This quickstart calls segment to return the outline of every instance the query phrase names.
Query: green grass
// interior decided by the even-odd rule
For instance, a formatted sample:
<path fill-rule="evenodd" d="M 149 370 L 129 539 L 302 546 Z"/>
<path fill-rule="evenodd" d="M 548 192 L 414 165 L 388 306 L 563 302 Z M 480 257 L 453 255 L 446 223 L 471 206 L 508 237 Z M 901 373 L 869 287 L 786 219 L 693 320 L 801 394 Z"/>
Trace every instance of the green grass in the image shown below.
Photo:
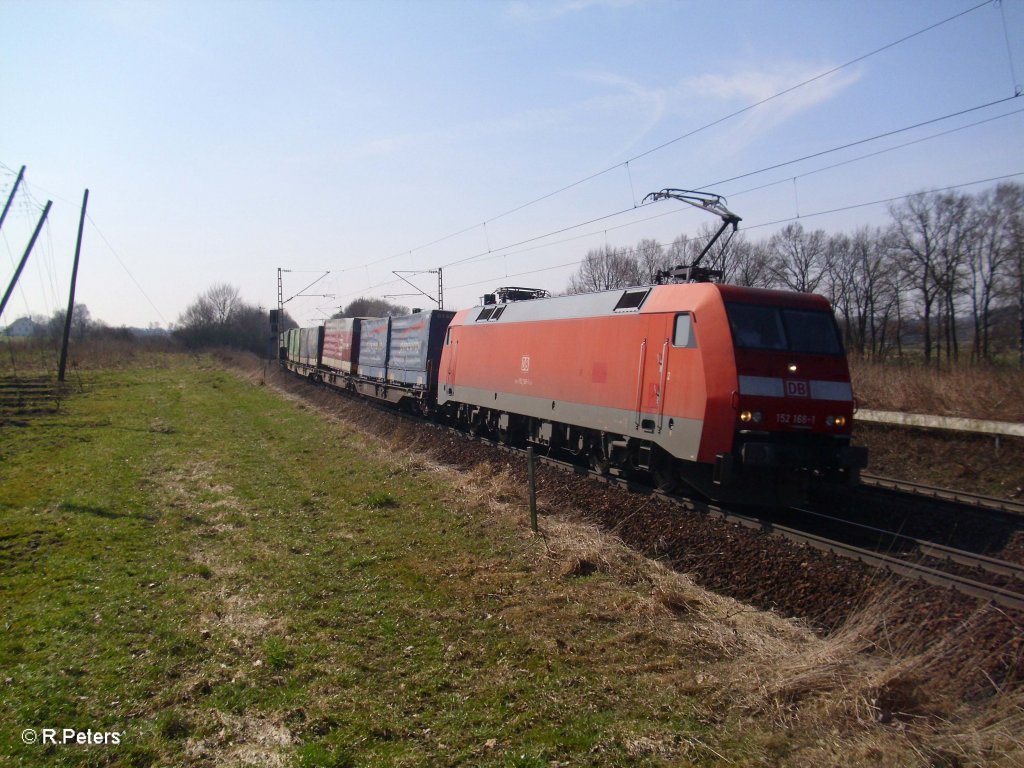
<path fill-rule="evenodd" d="M 202 361 L 181 356 L 154 366 L 82 373 L 83 391 L 64 401 L 59 412 L 0 429 L 0 761 L 15 765 L 245 765 L 254 753 L 276 755 L 295 766 L 483 765 L 503 766 L 679 764 L 655 749 L 637 749 L 636 740 L 714 745 L 686 752 L 687 764 L 715 763 L 720 752 L 741 762 L 758 751 L 756 737 L 694 716 L 701 709 L 656 672 L 666 666 L 689 667 L 681 653 L 612 620 L 595 619 L 587 596 L 602 588 L 603 574 L 562 580 L 534 566 L 544 556 L 544 542 L 464 501 L 450 482 L 408 460 L 388 461 L 370 439 Z M 26 746 L 20 740 L 24 728 L 69 728 L 122 733 L 119 746 Z"/>

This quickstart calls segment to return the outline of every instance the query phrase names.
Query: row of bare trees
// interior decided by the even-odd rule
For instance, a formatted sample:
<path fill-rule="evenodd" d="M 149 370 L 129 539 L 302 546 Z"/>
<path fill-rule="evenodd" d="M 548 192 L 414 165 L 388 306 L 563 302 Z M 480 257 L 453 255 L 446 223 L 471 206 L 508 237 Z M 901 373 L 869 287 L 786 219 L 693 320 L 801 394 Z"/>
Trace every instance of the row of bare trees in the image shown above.
<path fill-rule="evenodd" d="M 173 331 L 174 337 L 191 349 L 227 346 L 250 351 L 259 355 L 276 354 L 276 341 L 271 342 L 267 311 L 248 303 L 243 300 L 237 287 L 227 284 L 215 284 L 197 297 L 182 313 Z M 282 328 L 295 327 L 294 322 L 286 314 L 282 321 Z"/>
<path fill-rule="evenodd" d="M 884 227 L 863 227 L 851 233 L 829 234 L 820 229 L 810 230 L 795 221 L 765 240 L 753 241 L 739 234 L 725 248 L 721 239 L 705 257 L 702 266 L 723 270 L 723 283 L 821 293 L 833 302 L 849 352 L 877 359 L 919 353 L 927 364 L 963 360 L 991 362 L 1013 351 L 1019 365 L 1024 366 L 1024 185 L 1004 184 L 974 195 L 955 191 L 918 193 L 890 206 L 890 223 Z M 695 238 L 680 236 L 667 247 L 653 240 L 642 240 L 633 248 L 604 247 L 590 251 L 568 283 L 569 294 L 653 283 L 659 271 L 694 261 L 717 228 L 705 224 Z"/>

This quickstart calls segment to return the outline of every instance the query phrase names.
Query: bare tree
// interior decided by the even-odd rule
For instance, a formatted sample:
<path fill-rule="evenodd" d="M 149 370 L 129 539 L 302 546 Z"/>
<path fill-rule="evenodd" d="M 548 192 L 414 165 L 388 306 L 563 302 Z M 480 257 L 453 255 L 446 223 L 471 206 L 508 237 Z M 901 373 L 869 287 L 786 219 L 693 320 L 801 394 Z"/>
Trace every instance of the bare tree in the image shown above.
<path fill-rule="evenodd" d="M 769 240 L 769 246 L 771 254 L 771 268 L 775 281 L 780 285 L 801 292 L 816 292 L 826 276 L 828 267 L 826 245 L 827 238 L 822 229 L 807 233 L 798 221 L 788 225 Z"/>
<path fill-rule="evenodd" d="M 665 249 L 665 257 L 669 268 L 689 263 L 690 258 L 691 246 L 689 238 L 686 234 L 681 234 L 673 240 L 672 244 Z"/>
<path fill-rule="evenodd" d="M 245 349 L 261 355 L 267 353 L 268 318 L 264 310 L 243 301 L 237 288 L 226 284 L 216 284 L 195 299 L 179 317 L 174 335 L 191 349 L 222 345 Z"/>
<path fill-rule="evenodd" d="M 856 327 L 855 322 L 862 304 L 856 281 L 857 264 L 854 255 L 852 240 L 846 235 L 841 233 L 827 237 L 825 245 L 828 255 L 826 260 L 828 267 L 823 279 L 824 290 L 835 310 L 840 315 L 846 348 L 856 347 L 863 354 L 863 334 L 858 338 L 859 344 L 854 345 Z"/>
<path fill-rule="evenodd" d="M 747 287 L 766 288 L 774 287 L 774 279 L 770 264 L 770 254 L 766 242 L 750 242 L 738 234 L 730 244 L 723 263 L 723 282 Z"/>
<path fill-rule="evenodd" d="M 637 261 L 629 256 L 625 249 L 618 249 L 608 245 L 601 248 L 589 250 L 575 275 L 570 277 L 568 293 L 573 294 L 585 293 L 639 285 L 642 281 Z"/>
<path fill-rule="evenodd" d="M 969 287 L 973 324 L 972 358 L 976 361 L 991 361 L 991 336 L 993 303 L 1009 279 L 1012 265 L 1012 219 L 1016 210 L 1018 217 L 1022 202 L 1022 189 L 1019 185 L 1003 184 L 993 190 L 985 191 L 976 198 L 972 213 L 975 237 L 968 251 L 969 265 Z"/>
<path fill-rule="evenodd" d="M 974 239 L 974 221 L 972 217 L 972 199 L 964 193 L 950 192 L 937 195 L 934 201 L 939 234 L 937 256 L 934 262 L 935 279 L 940 290 L 939 338 L 945 341 L 946 361 L 959 359 L 959 343 L 957 333 L 957 320 L 958 302 L 964 293 L 967 253 Z"/>
<path fill-rule="evenodd" d="M 84 304 L 75 303 L 72 314 L 71 338 L 80 342 L 95 325 L 88 307 Z M 60 340 L 63 336 L 67 309 L 57 309 L 47 323 L 47 332 L 50 337 Z"/>
<path fill-rule="evenodd" d="M 669 249 L 664 248 L 656 239 L 642 239 L 636 245 L 634 251 L 634 257 L 637 263 L 640 284 L 652 284 L 658 281 L 658 273 L 666 271 L 674 265 L 671 260 Z"/>
<path fill-rule="evenodd" d="M 940 287 L 934 277 L 940 237 L 940 227 L 931 197 L 926 193 L 919 193 L 909 197 L 901 203 L 890 207 L 890 213 L 894 221 L 894 247 L 898 255 L 900 268 L 911 290 L 917 293 L 922 314 L 923 332 L 923 353 L 926 364 L 931 361 L 933 348 L 932 329 L 932 316 Z"/>
<path fill-rule="evenodd" d="M 1017 184 L 1008 184 L 999 186 L 1002 194 L 997 196 L 1008 209 L 1005 225 L 1006 229 L 1006 246 L 1010 277 L 1007 292 L 1010 305 L 1017 305 L 1017 330 L 1018 366 L 1024 369 L 1024 186 Z"/>

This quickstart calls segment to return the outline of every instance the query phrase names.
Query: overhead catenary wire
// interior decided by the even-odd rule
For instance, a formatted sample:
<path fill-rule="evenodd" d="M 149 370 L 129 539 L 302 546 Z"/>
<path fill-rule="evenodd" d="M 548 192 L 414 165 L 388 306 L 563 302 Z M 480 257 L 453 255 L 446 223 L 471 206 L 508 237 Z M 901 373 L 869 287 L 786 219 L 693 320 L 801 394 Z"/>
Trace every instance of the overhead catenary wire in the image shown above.
<path fill-rule="evenodd" d="M 602 229 L 546 243 L 541 242 L 557 235 L 632 212 L 635 208 L 627 208 L 495 248 L 488 240 L 488 249 L 441 265 L 445 269 L 491 258 L 502 258 L 594 236 L 600 233 L 635 226 L 689 209 L 678 209 L 656 214 L 616 226 L 606 226 Z M 886 138 L 1004 103 L 1013 97 L 1007 97 L 866 137 L 834 147 L 706 185 L 702 188 L 746 178 Z M 844 160 L 840 162 L 754 187 L 728 193 L 731 198 L 783 183 L 791 183 L 797 179 L 937 138 L 1022 113 L 1024 109 L 1018 109 L 922 137 L 898 145 Z M 374 283 L 369 281 L 365 287 L 337 295 L 340 300 L 398 284 L 397 280 L 392 279 Z M 456 289 L 493 281 L 486 280 L 452 287 Z M 545 268 L 508 276 L 519 276 L 550 270 Z M 849 209 L 871 206 L 879 202 L 854 204 Z M 744 229 L 767 226 L 771 223 L 753 225 L 745 224 Z M 909 195 L 885 198 L 882 202 L 905 198 Z M 826 212 L 803 214 L 804 218 L 822 215 Z M 774 223 L 785 223 L 796 219 L 780 219 Z M 847 209 L 839 208 L 830 211 L 837 212 Z M 570 263 L 580 264 L 582 260 Z"/>
<path fill-rule="evenodd" d="M 106 245 L 119 264 L 134 284 L 141 294 L 161 319 L 165 326 L 169 325 L 167 320 L 126 265 L 116 250 L 93 219 L 91 215 L 87 213 L 86 218 L 92 226 L 101 239 Z"/>
<path fill-rule="evenodd" d="M 805 219 L 873 206 L 892 203 L 911 198 L 920 193 L 907 193 L 907 194 L 843 206 L 770 221 L 746 225 L 743 230 L 749 230 L 789 223 Z M 948 192 L 982 184 L 1004 181 L 1024 176 L 1024 171 L 946 186 L 931 191 L 938 192 Z M 503 276 L 508 278 L 525 276 L 580 265 L 585 261 L 585 257 L 571 262 Z M 483 285 L 491 285 L 502 279 L 502 275 L 452 286 L 452 290 Z M 634 255 L 639 252 L 637 248 L 620 248 L 621 252 L 628 255 Z M 645 219 L 661 217 L 682 211 L 687 212 L 689 208 L 680 209 Z M 579 236 L 579 238 L 601 234 L 601 232 L 593 232 Z M 657 243 L 657 247 L 662 250 L 672 245 Z M 633 226 L 632 223 L 621 226 Z"/>
<path fill-rule="evenodd" d="M 587 225 L 605 221 L 632 212 L 635 208 L 626 208 L 502 246 L 473 254 L 442 265 L 444 269 L 490 258 L 501 258 L 597 235 L 605 232 L 637 225 L 685 211 L 690 209 L 677 209 L 649 216 L 617 226 L 607 226 L 602 229 L 520 250 L 514 250 Z M 749 177 L 854 147 L 967 114 L 1008 101 L 1012 96 L 895 129 L 790 160 L 699 187 L 704 189 L 718 184 Z M 839 163 L 754 187 L 729 193 L 730 198 L 825 171 L 946 135 L 982 125 L 1024 112 L 1023 108 L 910 141 L 896 147 L 891 147 L 845 160 Z M 745 230 L 793 221 L 799 218 L 807 218 L 854 209 L 910 197 L 914 192 L 873 202 L 854 204 L 847 208 L 838 208 L 754 225 L 744 224 Z M 386 280 L 338 296 L 345 298 L 395 284 L 397 280 Z M 454 286 L 452 290 L 493 281 L 489 280 Z M 957 188 L 984 182 L 970 182 L 965 185 L 957 185 L 943 189 Z M 545 269 L 510 276 L 519 276 L 549 270 Z"/>
<path fill-rule="evenodd" d="M 800 157 L 728 178 L 719 180 L 702 185 L 695 189 L 701 190 L 738 180 L 783 167 L 847 149 L 884 138 L 892 136 L 922 127 L 999 105 L 1017 98 L 1020 94 L 1006 97 L 986 103 L 889 131 Z"/>
<path fill-rule="evenodd" d="M 697 187 L 701 190 L 774 170 L 886 138 L 915 129 L 940 122 L 1004 103 L 1017 97 L 1008 97 L 960 110 L 896 129 L 887 131 L 783 162 Z M 508 249 L 539 241 L 589 224 L 607 220 L 631 212 L 635 208 L 626 208 L 581 222 L 502 246 L 454 260 L 442 265 L 446 269 L 481 259 L 495 253 L 504 252 Z M 1018 110 L 1007 114 L 1015 114 L 1023 110 Z M 988 121 L 980 121 L 976 124 L 982 124 Z M 732 193 L 733 196 L 743 193 Z"/>
<path fill-rule="evenodd" d="M 1004 3 L 1000 0 L 997 3 L 1000 10 L 1005 42 L 1007 51 L 1007 57 L 1010 76 L 1012 87 L 1014 94 L 1018 96 L 1022 94 L 1022 90 L 1017 75 L 1006 17 Z"/>
<path fill-rule="evenodd" d="M 739 109 L 684 133 L 613 165 L 576 180 L 554 190 L 492 216 L 483 221 L 462 228 L 412 248 L 405 248 L 396 253 L 337 271 L 341 273 L 378 265 L 439 244 L 516 213 L 568 191 L 620 168 L 638 160 L 649 156 L 728 121 L 882 53 L 953 22 L 998 1 L 984 0 L 977 4 L 878 47 Z"/>
<path fill-rule="evenodd" d="M 865 154 L 836 163 L 782 179 L 774 180 L 770 182 L 738 191 L 729 192 L 728 197 L 733 198 L 781 184 L 787 183 L 839 167 L 851 164 L 894 151 L 1019 114 L 1024 113 L 1023 108 L 982 120 L 915 139 L 902 144 Z M 619 225 L 609 226 L 602 229 L 575 235 L 560 240 L 511 251 L 498 251 L 491 254 L 481 254 L 481 260 L 485 262 L 484 256 L 491 255 L 495 258 L 507 257 L 595 236 L 607 232 L 636 226 L 669 216 L 689 212 L 690 208 L 678 208 L 637 219 Z M 475 285 L 476 283 L 452 286 L 453 289 Z M 794 160 L 786 164 L 798 162 Z"/>

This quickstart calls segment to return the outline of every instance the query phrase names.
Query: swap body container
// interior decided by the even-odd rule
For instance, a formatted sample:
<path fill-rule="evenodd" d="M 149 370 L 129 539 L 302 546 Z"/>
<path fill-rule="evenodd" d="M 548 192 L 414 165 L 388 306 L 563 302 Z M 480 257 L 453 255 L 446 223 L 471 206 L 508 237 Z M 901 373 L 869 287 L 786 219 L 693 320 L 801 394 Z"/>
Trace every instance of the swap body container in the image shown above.
<path fill-rule="evenodd" d="M 437 372 L 446 331 L 456 312 L 434 310 L 410 315 L 391 318 L 391 329 L 387 370 L 387 382 L 433 391 L 436 387 Z"/>
<path fill-rule="evenodd" d="M 354 373 L 359 350 L 361 325 L 365 318 L 342 318 L 328 320 L 324 327 L 324 337 L 322 359 L 322 366 L 349 374 Z"/>
<path fill-rule="evenodd" d="M 314 327 L 300 329 L 299 349 L 298 362 L 303 365 L 313 367 L 317 367 L 320 362 L 320 355 L 323 347 L 324 331 L 323 325 Z"/>
<path fill-rule="evenodd" d="M 294 328 L 286 331 L 287 360 L 292 363 L 297 363 L 299 359 L 300 345 L 300 339 L 301 329 Z"/>
<path fill-rule="evenodd" d="M 359 346 L 356 358 L 356 373 L 361 377 L 374 380 L 386 381 L 391 324 L 391 317 L 364 319 L 360 325 L 360 335 Z"/>

